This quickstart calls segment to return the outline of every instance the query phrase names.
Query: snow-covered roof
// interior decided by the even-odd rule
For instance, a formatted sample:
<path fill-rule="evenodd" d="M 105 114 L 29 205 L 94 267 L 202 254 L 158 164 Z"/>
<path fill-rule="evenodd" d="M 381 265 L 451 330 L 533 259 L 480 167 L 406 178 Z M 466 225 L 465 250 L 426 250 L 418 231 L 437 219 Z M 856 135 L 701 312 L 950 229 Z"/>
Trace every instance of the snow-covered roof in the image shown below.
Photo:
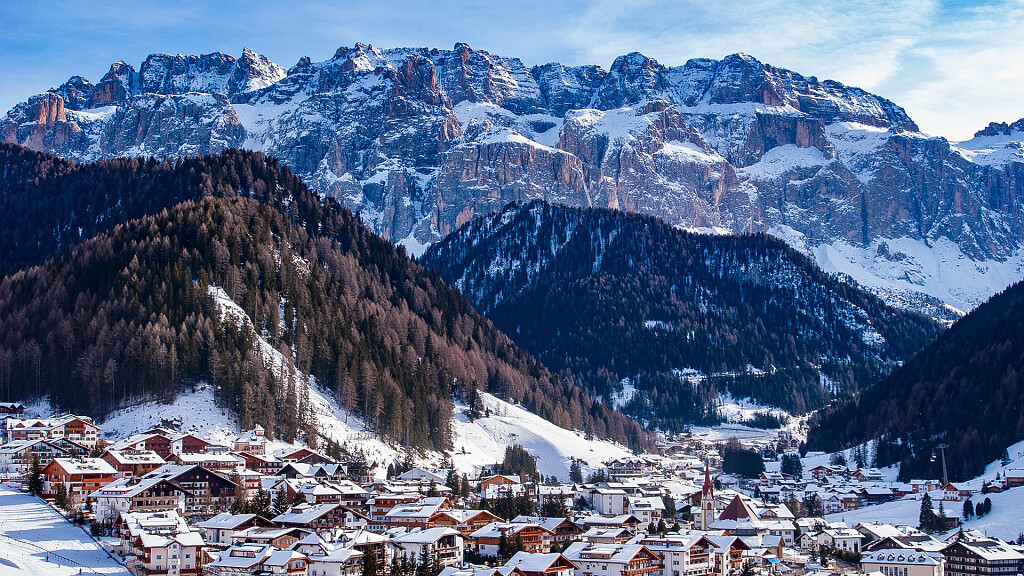
<path fill-rule="evenodd" d="M 154 452 L 150 450 L 114 449 L 108 449 L 107 454 L 119 464 L 128 465 L 146 464 L 161 465 L 166 463 L 164 459 Z"/>
<path fill-rule="evenodd" d="M 242 524 L 251 520 L 257 516 L 254 514 L 232 514 L 228 511 L 217 515 L 197 525 L 206 529 L 232 529 L 236 528 Z"/>
<path fill-rule="evenodd" d="M 936 566 L 940 563 L 928 553 L 904 549 L 882 549 L 877 551 L 865 552 L 862 557 L 862 563 L 868 562 L 886 564 L 914 564 L 932 566 Z"/>
<path fill-rule="evenodd" d="M 544 528 L 539 525 L 531 522 L 518 523 L 502 522 L 495 521 L 488 524 L 471 533 L 471 538 L 500 538 L 503 532 L 508 537 L 516 535 L 521 531 L 529 527 Z"/>
<path fill-rule="evenodd" d="M 116 480 L 105 485 L 93 493 L 94 498 L 132 498 L 156 485 L 168 481 L 163 478 L 126 478 Z M 187 490 L 178 487 L 184 494 L 190 494 Z"/>
<path fill-rule="evenodd" d="M 598 562 L 612 564 L 627 564 L 638 554 L 647 548 L 638 544 L 598 544 L 586 542 L 574 542 L 562 553 L 565 557 L 575 564 L 582 562 Z"/>
<path fill-rule="evenodd" d="M 414 543 L 418 544 L 425 543 L 433 543 L 445 536 L 452 535 L 461 535 L 460 532 L 449 527 L 436 527 L 423 530 L 416 530 L 393 538 L 392 541 L 397 544 L 410 543 Z"/>
<path fill-rule="evenodd" d="M 52 461 L 58 466 L 70 474 L 94 474 L 115 475 L 116 471 L 110 464 L 101 458 L 57 458 Z"/>
<path fill-rule="evenodd" d="M 210 567 L 233 568 L 250 568 L 261 563 L 273 553 L 276 549 L 270 544 L 257 544 L 248 543 L 232 546 L 223 551 L 218 558 L 209 564 Z"/>
<path fill-rule="evenodd" d="M 519 551 L 506 562 L 505 566 L 518 568 L 526 572 L 544 572 L 561 559 L 565 559 L 573 569 L 579 568 L 560 553 L 531 553 L 523 551 Z"/>
<path fill-rule="evenodd" d="M 301 504 L 294 506 L 285 512 L 273 518 L 273 521 L 282 524 L 294 524 L 303 525 L 308 524 L 336 509 L 340 505 L 327 503 L 320 504 Z"/>

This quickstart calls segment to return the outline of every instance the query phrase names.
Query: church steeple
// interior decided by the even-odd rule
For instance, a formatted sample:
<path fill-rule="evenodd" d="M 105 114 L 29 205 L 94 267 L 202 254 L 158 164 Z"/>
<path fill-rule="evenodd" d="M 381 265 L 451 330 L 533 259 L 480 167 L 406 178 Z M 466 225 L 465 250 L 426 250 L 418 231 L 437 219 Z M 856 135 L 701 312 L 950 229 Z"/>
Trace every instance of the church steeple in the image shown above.
<path fill-rule="evenodd" d="M 714 494 L 714 485 L 711 478 L 709 464 L 705 461 L 705 474 L 704 483 L 702 489 L 700 506 L 701 508 L 700 513 L 696 519 L 697 528 L 701 530 L 708 530 L 710 525 L 716 520 L 716 506 Z"/>
<path fill-rule="evenodd" d="M 702 501 L 709 498 L 712 499 L 714 498 L 713 489 L 713 483 L 710 474 L 709 464 L 705 461 L 705 476 L 703 485 L 702 490 Z"/>

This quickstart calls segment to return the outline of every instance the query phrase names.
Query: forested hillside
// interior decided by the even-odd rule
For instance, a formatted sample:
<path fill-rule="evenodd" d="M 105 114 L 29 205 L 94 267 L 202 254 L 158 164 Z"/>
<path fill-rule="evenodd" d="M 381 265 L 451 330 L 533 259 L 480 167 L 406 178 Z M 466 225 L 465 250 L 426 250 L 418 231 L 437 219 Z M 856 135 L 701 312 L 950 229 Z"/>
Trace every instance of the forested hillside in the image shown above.
<path fill-rule="evenodd" d="M 935 447 L 946 443 L 945 454 L 950 481 L 962 480 L 978 476 L 987 464 L 1001 457 L 1008 446 L 1024 438 L 1024 283 L 1017 283 L 980 306 L 955 324 L 945 333 L 883 381 L 850 400 L 824 412 L 809 432 L 808 443 L 812 449 L 835 450 L 878 438 L 877 461 L 880 465 L 900 463 L 900 478 L 942 478 L 942 460 Z"/>
<path fill-rule="evenodd" d="M 303 403 L 292 381 L 275 373 L 253 349 L 253 335 L 218 317 L 208 287 L 219 286 L 253 319 L 258 333 L 384 437 L 417 448 L 449 448 L 452 399 L 476 387 L 516 401 L 561 426 L 588 430 L 638 447 L 644 436 L 635 422 L 589 398 L 584 391 L 553 375 L 494 328 L 456 291 L 371 232 L 333 199 L 322 201 L 275 160 L 256 153 L 234 151 L 173 163 L 150 160 L 117 160 L 79 166 L 13 148 L 4 149 L 5 173 L 15 174 L 2 191 L 2 229 L 21 244 L 0 248 L 9 269 L 26 262 L 46 261 L 5 275 L 0 285 L 0 393 L 8 400 L 48 396 L 57 407 L 99 416 L 122 404 L 145 398 L 167 398 L 203 379 L 217 384 L 218 401 L 238 414 L 244 427 L 259 421 L 273 435 L 290 439 L 303 432 Z"/>
<path fill-rule="evenodd" d="M 832 397 L 845 395 L 874 382 L 939 334 L 941 328 L 929 318 L 891 308 L 875 296 L 823 273 L 807 258 L 768 235 L 710 236 L 686 233 L 652 217 L 603 209 L 583 209 L 536 203 L 509 205 L 499 214 L 475 220 L 428 250 L 421 261 L 462 290 L 498 327 L 551 368 L 575 378 L 603 398 L 619 394 L 620 379 L 627 378 L 638 393 L 621 397 L 627 413 L 662 427 L 679 428 L 685 423 L 715 421 L 714 399 L 725 391 L 798 412 L 823 407 Z M 696 378 L 681 379 L 680 370 L 700 371 Z"/>

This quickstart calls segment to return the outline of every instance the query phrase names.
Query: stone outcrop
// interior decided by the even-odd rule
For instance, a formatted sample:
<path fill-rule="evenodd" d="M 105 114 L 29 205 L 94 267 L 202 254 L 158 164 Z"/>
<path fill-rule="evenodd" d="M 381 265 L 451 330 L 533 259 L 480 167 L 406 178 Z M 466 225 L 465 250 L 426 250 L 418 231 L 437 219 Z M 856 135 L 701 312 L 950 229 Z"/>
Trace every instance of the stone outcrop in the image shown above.
<path fill-rule="evenodd" d="M 153 54 L 138 68 L 118 61 L 95 86 L 80 76 L 11 110 L 0 123 L 0 138 L 81 161 L 124 155 L 183 156 L 239 147 L 258 149 L 277 156 L 321 193 L 338 197 L 383 236 L 417 247 L 435 241 L 476 215 L 492 212 L 508 202 L 538 198 L 574 205 L 603 206 L 650 213 L 679 226 L 735 232 L 772 231 L 812 254 L 817 246 L 839 242 L 868 249 L 878 239 L 909 238 L 928 244 L 947 238 L 972 260 L 987 261 L 1007 259 L 1021 247 L 1024 186 L 1019 163 L 980 166 L 943 139 L 924 136 L 902 108 L 864 90 L 770 66 L 744 53 L 669 67 L 636 52 L 617 58 L 608 71 L 596 66 L 567 67 L 554 63 L 534 67 L 458 43 L 453 49 L 380 49 L 359 43 L 320 63 L 304 57 L 287 71 L 247 48 L 239 59 L 220 53 L 197 56 Z M 986 127 L 985 134 L 1006 134 L 1019 123 Z M 882 261 L 897 278 L 901 263 Z"/>

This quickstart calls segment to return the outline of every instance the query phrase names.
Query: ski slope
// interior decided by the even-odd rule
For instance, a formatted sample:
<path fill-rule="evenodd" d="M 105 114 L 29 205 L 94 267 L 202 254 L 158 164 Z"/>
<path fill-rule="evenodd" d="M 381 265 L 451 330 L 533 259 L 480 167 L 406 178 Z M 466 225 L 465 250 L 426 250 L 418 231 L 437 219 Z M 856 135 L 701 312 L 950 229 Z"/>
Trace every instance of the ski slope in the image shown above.
<path fill-rule="evenodd" d="M 89 536 L 80 528 L 70 523 L 53 509 L 35 497 L 0 483 L 0 572 L 0 576 L 16 575 L 25 576 L 62 576 L 76 574 L 95 574 L 125 576 L 129 574 L 127 569 L 112 558 Z"/>

